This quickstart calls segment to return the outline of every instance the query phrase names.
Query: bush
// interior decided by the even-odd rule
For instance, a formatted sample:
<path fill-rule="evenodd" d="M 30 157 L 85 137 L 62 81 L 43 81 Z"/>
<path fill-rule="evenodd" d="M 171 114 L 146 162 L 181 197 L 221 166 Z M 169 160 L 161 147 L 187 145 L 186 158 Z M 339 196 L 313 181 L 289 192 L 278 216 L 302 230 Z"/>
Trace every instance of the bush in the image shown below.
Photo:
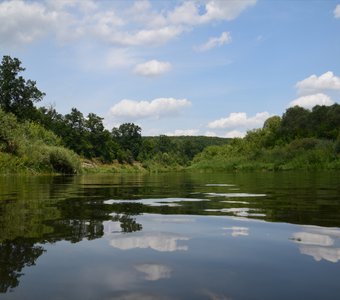
<path fill-rule="evenodd" d="M 51 165 L 54 171 L 59 173 L 66 174 L 74 174 L 79 172 L 80 170 L 80 161 L 78 157 L 75 153 L 70 150 L 60 147 L 48 147 L 47 149 L 49 153 L 49 162 Z"/>
<path fill-rule="evenodd" d="M 19 123 L 13 114 L 4 113 L 0 108 L 0 172 L 5 173 L 28 172 L 32 173 L 37 172 L 54 172 L 72 174 L 80 172 L 80 161 L 78 156 L 73 152 L 60 146 L 60 138 L 50 131 L 37 124 L 29 122 Z"/>

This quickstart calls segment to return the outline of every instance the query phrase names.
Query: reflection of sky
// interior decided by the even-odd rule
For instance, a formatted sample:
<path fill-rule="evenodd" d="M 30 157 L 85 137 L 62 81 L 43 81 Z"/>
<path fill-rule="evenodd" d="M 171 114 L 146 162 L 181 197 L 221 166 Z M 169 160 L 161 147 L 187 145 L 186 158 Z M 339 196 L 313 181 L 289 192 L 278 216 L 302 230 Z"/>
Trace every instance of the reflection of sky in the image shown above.
<path fill-rule="evenodd" d="M 340 229 L 336 228 L 326 228 L 314 226 L 306 226 L 302 228 L 306 231 L 294 233 L 292 236 L 293 241 L 299 244 L 299 249 L 301 254 L 312 256 L 316 261 L 320 261 L 323 259 L 327 261 L 335 263 L 340 261 L 340 245 L 339 241 L 340 235 Z"/>
<path fill-rule="evenodd" d="M 252 209 L 244 207 L 240 208 L 231 208 L 213 209 L 207 209 L 204 211 L 210 212 L 214 212 L 231 213 L 239 217 L 262 217 L 266 216 L 265 214 L 257 212 L 260 210 L 256 209 Z"/>
<path fill-rule="evenodd" d="M 313 246 L 300 246 L 300 252 L 303 254 L 312 256 L 316 261 L 321 261 L 322 259 L 326 260 L 330 262 L 337 263 L 340 259 L 340 248 L 323 247 Z"/>
<path fill-rule="evenodd" d="M 165 296 L 161 295 L 157 295 L 149 293 L 141 293 L 135 292 L 137 293 L 128 293 L 121 295 L 115 295 L 113 299 L 112 297 L 111 299 L 120 300 L 169 300 L 169 298 Z"/>
<path fill-rule="evenodd" d="M 151 206 L 173 206 L 171 207 L 180 206 L 181 205 L 176 202 L 193 202 L 210 201 L 207 199 L 203 199 L 183 198 L 161 198 L 159 199 L 146 199 L 126 200 L 107 200 L 103 202 L 106 204 L 119 204 L 130 203 L 141 204 Z"/>
<path fill-rule="evenodd" d="M 162 223 L 173 223 L 177 224 L 186 223 L 191 223 L 196 222 L 196 219 L 191 217 L 185 217 L 180 216 L 176 217 L 171 217 L 157 218 L 153 218 L 152 221 Z"/>
<path fill-rule="evenodd" d="M 206 186 L 210 186 L 211 187 L 215 186 L 218 187 L 231 187 L 236 185 L 234 184 L 206 184 Z"/>
<path fill-rule="evenodd" d="M 238 198 L 247 197 L 264 197 L 267 195 L 265 194 L 260 194 L 242 193 L 204 193 L 208 196 L 215 197 L 234 197 Z"/>
<path fill-rule="evenodd" d="M 145 275 L 144 279 L 150 281 L 156 281 L 161 279 L 170 278 L 171 276 L 171 268 L 165 265 L 159 264 L 143 264 L 135 266 L 136 270 L 140 272 L 145 274 Z"/>
<path fill-rule="evenodd" d="M 332 238 L 326 235 L 313 233 L 305 232 L 296 232 L 298 233 L 294 233 L 292 239 L 297 242 L 301 244 L 308 245 L 330 246 L 334 244 L 334 242 Z"/>
<path fill-rule="evenodd" d="M 249 204 L 249 202 L 245 201 L 238 201 L 227 200 L 223 201 L 220 201 L 224 203 L 239 204 Z"/>
<path fill-rule="evenodd" d="M 178 241 L 185 240 L 189 240 L 189 238 L 187 237 L 171 233 L 155 232 L 147 232 L 145 233 L 133 233 L 127 234 L 111 235 L 110 238 L 111 239 L 110 244 L 112 247 L 117 248 L 122 250 L 126 250 L 138 248 L 150 248 L 157 251 L 164 252 L 171 252 L 180 250 L 184 251 L 188 251 L 188 246 L 182 246 L 178 245 Z"/>
<path fill-rule="evenodd" d="M 118 232 L 120 232 L 122 231 L 121 227 L 120 222 L 104 221 L 103 223 L 104 229 L 104 233 L 107 234 Z"/>
<path fill-rule="evenodd" d="M 233 226 L 231 227 L 224 227 L 223 229 L 230 231 L 231 231 L 231 235 L 234 237 L 243 236 L 248 236 L 249 234 L 249 228 L 247 227 L 243 227 Z"/>

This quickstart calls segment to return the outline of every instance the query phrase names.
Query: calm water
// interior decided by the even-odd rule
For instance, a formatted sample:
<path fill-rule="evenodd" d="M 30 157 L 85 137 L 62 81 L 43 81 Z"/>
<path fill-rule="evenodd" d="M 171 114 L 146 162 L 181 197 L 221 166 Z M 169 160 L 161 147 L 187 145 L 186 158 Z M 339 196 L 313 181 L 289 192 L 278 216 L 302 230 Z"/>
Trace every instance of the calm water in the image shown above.
<path fill-rule="evenodd" d="M 131 175 L 96 175 L 73 177 L 22 177 L 14 176 L 0 177 L 0 299 L 210 299 L 215 300 L 262 299 L 340 299 L 340 173 L 330 172 L 308 173 L 295 172 L 277 173 L 256 172 L 250 173 Z"/>

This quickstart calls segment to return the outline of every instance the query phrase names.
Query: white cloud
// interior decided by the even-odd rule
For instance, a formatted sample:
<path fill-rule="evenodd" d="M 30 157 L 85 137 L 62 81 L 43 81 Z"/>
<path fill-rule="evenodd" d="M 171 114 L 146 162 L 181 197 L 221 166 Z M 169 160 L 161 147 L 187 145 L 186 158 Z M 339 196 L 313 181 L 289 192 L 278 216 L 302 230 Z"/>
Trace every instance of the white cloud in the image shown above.
<path fill-rule="evenodd" d="M 126 46 L 139 46 L 143 45 L 150 46 L 158 46 L 164 44 L 178 36 L 185 30 L 181 27 L 167 26 L 162 28 L 152 29 L 144 29 L 133 32 L 123 31 L 119 31 L 115 28 L 111 28 L 109 27 L 105 28 L 105 31 L 98 31 L 98 36 L 105 40 L 105 41 L 115 45 Z"/>
<path fill-rule="evenodd" d="M 298 89 L 298 93 L 301 94 L 307 94 L 314 93 L 319 91 L 328 90 L 340 90 L 340 77 L 335 76 L 332 71 L 329 71 L 319 76 L 313 75 L 301 81 L 297 82 L 296 87 Z"/>
<path fill-rule="evenodd" d="M 230 21 L 234 19 L 240 15 L 244 10 L 256 3 L 256 0 L 229 1 L 221 0 L 210 0 L 204 2 L 206 3 L 201 6 L 200 7 L 199 2 L 187 1 L 183 3 L 172 11 L 168 13 L 166 19 L 169 23 L 176 24 L 181 24 L 194 25 L 216 21 Z M 202 15 L 199 11 L 203 11 Z"/>
<path fill-rule="evenodd" d="M 183 129 L 185 130 L 178 129 L 173 132 L 169 132 L 165 133 L 165 135 L 172 136 L 194 136 L 199 134 L 199 130 L 197 129 Z"/>
<path fill-rule="evenodd" d="M 167 72 L 171 69 L 171 64 L 168 62 L 163 62 L 155 60 L 151 60 L 144 63 L 138 64 L 134 69 L 134 73 L 138 75 L 149 77 L 153 77 L 161 75 Z"/>
<path fill-rule="evenodd" d="M 169 23 L 176 24 L 181 24 L 194 25 L 200 23 L 200 19 L 201 17 L 199 14 L 199 9 L 198 4 L 192 1 L 187 1 L 182 3 L 183 4 L 177 7 L 172 11 L 168 13 L 167 18 L 166 18 Z"/>
<path fill-rule="evenodd" d="M 191 102 L 186 99 L 162 98 L 158 98 L 151 101 L 137 101 L 125 99 L 114 105 L 110 110 L 110 116 L 115 117 L 119 119 L 133 119 L 154 118 L 158 118 L 164 116 L 174 115 L 179 114 L 181 110 L 191 105 Z"/>
<path fill-rule="evenodd" d="M 8 45 L 12 46 L 18 44 L 25 44 L 30 43 L 46 35 L 53 27 L 56 23 L 58 16 L 56 13 L 48 12 L 43 5 L 37 2 L 26 2 L 19 0 L 14 1 L 5 1 L 0 4 L 0 39 L 2 45 Z"/>
<path fill-rule="evenodd" d="M 227 132 L 225 135 L 226 138 L 241 138 L 245 137 L 246 133 L 244 132 L 242 132 L 237 130 L 234 130 Z"/>
<path fill-rule="evenodd" d="M 48 0 L 46 1 L 47 5 L 56 10 L 62 10 L 68 7 L 79 7 L 82 11 L 87 12 L 95 10 L 98 7 L 96 3 L 92 0 Z"/>
<path fill-rule="evenodd" d="M 316 94 L 305 96 L 300 97 L 294 100 L 289 103 L 289 107 L 298 106 L 310 109 L 317 105 L 322 105 L 329 106 L 335 103 L 334 102 L 329 96 L 321 93 L 317 93 L 319 94 Z"/>
<path fill-rule="evenodd" d="M 224 32 L 218 37 L 214 37 L 209 39 L 209 41 L 204 44 L 199 46 L 195 48 L 198 51 L 207 51 L 214 48 L 231 42 L 231 36 L 229 32 Z"/>
<path fill-rule="evenodd" d="M 268 119 L 271 115 L 267 112 L 261 112 L 252 117 L 248 117 L 246 113 L 244 112 L 240 112 L 236 113 L 231 113 L 228 117 L 219 119 L 211 122 L 207 126 L 212 129 L 223 128 L 234 128 L 238 127 L 249 128 L 260 127 L 263 125 L 264 121 Z"/>
<path fill-rule="evenodd" d="M 131 46 L 157 46 L 168 42 L 197 25 L 217 21 L 228 21 L 234 19 L 247 8 L 255 4 L 257 0 L 229 1 L 216 0 L 202 1 L 185 1 L 172 8 L 157 8 L 149 1 L 138 1 L 121 6 L 116 5 L 115 1 L 71 0 L 54 0 L 38 1 L 8 0 L 0 3 L 0 39 L 4 45 L 19 45 L 32 42 L 48 34 L 56 36 L 64 42 L 71 42 L 74 38 L 85 37 L 89 39 L 100 39 L 104 42 L 116 45 Z"/>
<path fill-rule="evenodd" d="M 205 4 L 206 13 L 203 15 L 201 17 L 202 22 L 210 22 L 216 20 L 225 20 L 229 21 L 234 19 L 239 16 L 241 12 L 242 12 L 249 7 L 256 4 L 256 0 L 229 1 L 221 0 L 211 0 L 213 1 L 208 1 L 206 5 Z"/>
<path fill-rule="evenodd" d="M 335 19 L 336 18 L 340 18 L 340 4 L 338 4 L 334 10 L 334 13 L 333 11 L 334 14 Z"/>

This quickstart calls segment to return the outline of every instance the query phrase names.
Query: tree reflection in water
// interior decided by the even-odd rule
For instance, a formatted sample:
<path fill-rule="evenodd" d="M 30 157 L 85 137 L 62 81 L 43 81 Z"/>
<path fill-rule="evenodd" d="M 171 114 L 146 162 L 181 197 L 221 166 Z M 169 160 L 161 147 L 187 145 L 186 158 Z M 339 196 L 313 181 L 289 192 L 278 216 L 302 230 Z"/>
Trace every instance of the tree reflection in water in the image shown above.
<path fill-rule="evenodd" d="M 34 238 L 16 237 L 12 240 L 8 239 L 0 241 L 0 293 L 5 293 L 19 286 L 20 277 L 25 274 L 21 271 L 26 267 L 34 266 L 41 255 L 46 251 L 42 245 L 48 243 L 53 243 L 65 240 L 74 243 L 80 242 L 84 239 L 91 240 L 101 238 L 104 234 L 104 226 L 102 221 L 94 220 L 88 220 L 67 219 L 61 220 L 50 221 L 48 226 L 52 229 L 50 233 L 42 232 L 41 235 Z M 133 216 L 122 214 L 115 214 L 112 216 L 108 216 L 109 221 L 119 222 L 121 228 L 124 233 L 142 230 L 142 225 L 136 222 Z M 6 227 L 1 229 L 6 231 Z"/>
<path fill-rule="evenodd" d="M 45 251 L 43 247 L 39 245 L 35 245 L 35 243 L 29 240 L 25 239 L 18 238 L 11 241 L 7 240 L 0 243 L 0 292 L 5 293 L 11 289 L 16 288 L 19 284 L 19 279 L 23 274 L 22 269 L 27 266 L 32 266 L 36 264 L 36 261 L 40 255 L 42 255 Z"/>

